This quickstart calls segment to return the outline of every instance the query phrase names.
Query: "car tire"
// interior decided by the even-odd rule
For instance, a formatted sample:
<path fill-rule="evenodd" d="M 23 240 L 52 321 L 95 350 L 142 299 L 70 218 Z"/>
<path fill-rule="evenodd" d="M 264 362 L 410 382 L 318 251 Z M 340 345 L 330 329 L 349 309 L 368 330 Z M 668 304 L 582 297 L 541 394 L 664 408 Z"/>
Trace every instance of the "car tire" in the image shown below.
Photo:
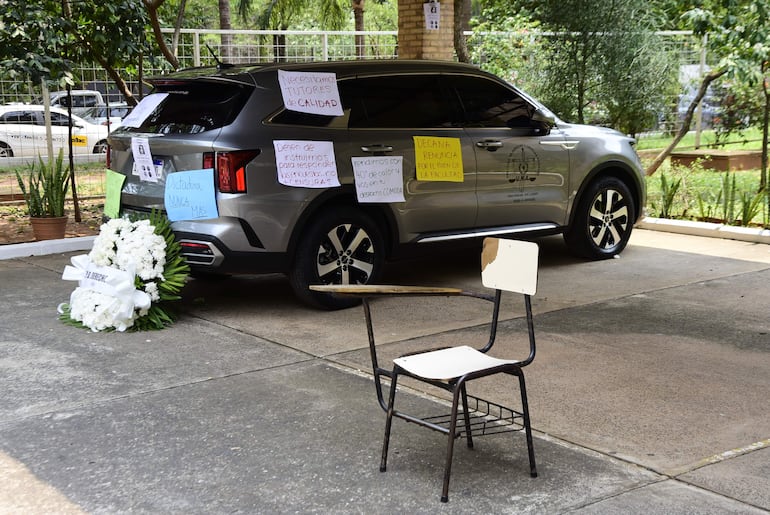
<path fill-rule="evenodd" d="M 94 154 L 106 154 L 108 149 L 108 144 L 106 140 L 101 140 L 94 146 L 93 151 Z"/>
<path fill-rule="evenodd" d="M 7 143 L 0 142 L 0 157 L 13 157 L 13 152 L 9 145 L 5 144 Z"/>
<path fill-rule="evenodd" d="M 307 228 L 303 233 L 296 250 L 294 262 L 289 275 L 291 285 L 297 297 L 308 305 L 318 308 L 331 310 L 348 308 L 360 304 L 360 299 L 323 294 L 309 290 L 309 286 L 315 284 L 370 284 L 376 282 L 381 274 L 384 263 L 384 241 L 380 229 L 371 217 L 359 210 L 348 207 L 339 207 L 321 213 Z"/>
<path fill-rule="evenodd" d="M 636 211 L 631 191 L 623 181 L 614 177 L 602 177 L 593 182 L 586 190 L 579 201 L 571 225 L 564 234 L 564 239 L 571 251 L 578 256 L 596 260 L 610 258 L 622 252 L 629 240 L 633 226 Z"/>

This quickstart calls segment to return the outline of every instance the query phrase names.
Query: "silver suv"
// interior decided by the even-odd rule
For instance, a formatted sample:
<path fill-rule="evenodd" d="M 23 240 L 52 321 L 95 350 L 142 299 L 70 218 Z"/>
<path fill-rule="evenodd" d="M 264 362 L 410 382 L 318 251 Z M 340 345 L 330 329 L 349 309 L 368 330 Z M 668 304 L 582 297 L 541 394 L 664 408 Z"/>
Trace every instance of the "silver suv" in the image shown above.
<path fill-rule="evenodd" d="M 631 138 L 610 129 L 565 123 L 529 96 L 497 77 L 470 65 L 431 61 L 376 61 L 285 63 L 185 70 L 151 80 L 156 94 L 146 116 L 111 133 L 111 169 L 127 175 L 121 198 L 123 213 L 164 209 L 165 180 L 171 175 L 190 170 L 213 169 L 217 218 L 174 221 L 172 226 L 194 273 L 287 273 L 297 297 L 313 306 L 331 309 L 349 306 L 348 302 L 308 290 L 310 284 L 376 282 L 386 260 L 411 247 L 434 242 L 494 235 L 517 237 L 562 233 L 571 251 L 591 259 L 610 258 L 623 250 L 646 201 L 643 171 Z M 157 183 L 140 179 L 134 168 L 131 138 L 147 138 L 157 174 Z M 310 98 L 315 90 L 311 78 L 331 76 L 341 105 L 338 113 L 306 112 L 308 107 L 333 105 L 337 100 Z M 279 76 L 306 77 L 308 98 L 291 97 Z"/>

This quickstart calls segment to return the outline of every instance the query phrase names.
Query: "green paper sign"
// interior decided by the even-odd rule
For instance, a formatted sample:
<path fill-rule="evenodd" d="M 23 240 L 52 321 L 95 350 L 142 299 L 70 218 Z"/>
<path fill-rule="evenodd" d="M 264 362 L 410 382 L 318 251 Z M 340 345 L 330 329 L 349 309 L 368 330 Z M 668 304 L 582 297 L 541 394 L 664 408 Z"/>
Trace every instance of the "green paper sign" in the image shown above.
<path fill-rule="evenodd" d="M 118 218 L 120 215 L 120 210 L 121 192 L 126 176 L 108 169 L 106 169 L 106 178 L 105 197 L 104 214 L 110 218 Z"/>

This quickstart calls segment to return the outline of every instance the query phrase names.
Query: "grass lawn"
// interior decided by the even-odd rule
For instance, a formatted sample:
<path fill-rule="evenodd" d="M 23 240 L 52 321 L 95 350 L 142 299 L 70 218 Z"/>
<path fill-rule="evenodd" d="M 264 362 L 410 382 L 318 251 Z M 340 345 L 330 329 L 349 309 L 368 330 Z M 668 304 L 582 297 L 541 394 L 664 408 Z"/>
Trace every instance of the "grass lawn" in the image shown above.
<path fill-rule="evenodd" d="M 723 146 L 719 146 L 719 148 L 738 150 L 752 150 L 761 148 L 762 133 L 760 128 L 753 127 L 739 133 L 731 134 L 728 138 L 723 137 L 720 143 L 729 142 Z M 663 149 L 673 140 L 672 136 L 659 133 L 649 133 L 638 137 L 637 150 Z M 712 130 L 702 132 L 700 141 L 701 147 L 716 148 L 713 147 L 718 141 L 716 133 Z M 680 150 L 690 150 L 695 148 L 696 133 L 690 131 L 680 142 L 675 149 Z"/>

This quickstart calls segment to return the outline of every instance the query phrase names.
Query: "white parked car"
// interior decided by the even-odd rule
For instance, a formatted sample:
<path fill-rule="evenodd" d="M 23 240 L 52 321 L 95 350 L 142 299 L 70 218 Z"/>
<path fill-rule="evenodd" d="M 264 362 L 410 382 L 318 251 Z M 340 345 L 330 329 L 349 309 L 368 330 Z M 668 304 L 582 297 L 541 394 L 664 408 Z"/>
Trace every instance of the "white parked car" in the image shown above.
<path fill-rule="evenodd" d="M 86 121 L 90 123 L 107 126 L 109 120 L 110 130 L 113 130 L 120 126 L 124 117 L 131 111 L 132 107 L 124 103 L 104 105 L 87 108 L 80 116 Z"/>
<path fill-rule="evenodd" d="M 46 152 L 46 130 L 44 118 L 44 107 L 39 105 L 0 105 L 0 157 L 33 157 Z M 77 116 L 72 115 L 72 141 L 74 154 L 106 153 L 108 131 L 106 126 L 89 123 Z M 66 111 L 51 106 L 51 119 L 54 153 L 58 152 L 58 148 L 63 148 L 65 155 L 69 155 L 67 142 L 69 127 L 69 117 Z"/>
<path fill-rule="evenodd" d="M 73 90 L 68 93 L 67 91 L 55 91 L 50 93 L 50 106 L 59 107 L 66 111 L 71 102 L 72 113 L 81 116 L 88 108 L 96 106 L 105 105 L 104 100 L 100 92 L 92 90 Z M 37 103 L 42 104 L 42 99 Z"/>

